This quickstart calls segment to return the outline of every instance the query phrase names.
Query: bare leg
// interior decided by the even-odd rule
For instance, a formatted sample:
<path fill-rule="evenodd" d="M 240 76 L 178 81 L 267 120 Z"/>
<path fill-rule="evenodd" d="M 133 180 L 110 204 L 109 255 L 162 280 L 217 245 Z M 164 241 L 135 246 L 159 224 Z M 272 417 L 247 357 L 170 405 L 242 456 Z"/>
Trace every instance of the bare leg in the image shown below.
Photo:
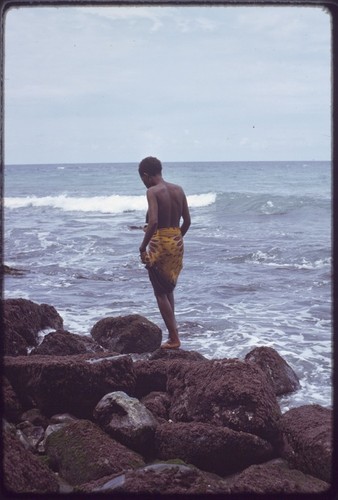
<path fill-rule="evenodd" d="M 172 308 L 172 310 L 175 317 L 175 310 L 174 295 L 172 291 L 171 293 L 167 294 L 168 299 Z M 176 317 L 175 320 L 176 330 L 178 329 L 177 326 Z"/>
<path fill-rule="evenodd" d="M 164 344 L 163 347 L 170 348 L 179 348 L 180 344 L 175 316 L 173 305 L 174 307 L 173 293 L 167 295 L 165 294 L 156 294 L 157 301 L 160 312 L 168 330 L 169 335 L 169 339 L 168 343 Z"/>
<path fill-rule="evenodd" d="M 175 314 L 175 307 L 174 292 L 169 292 L 171 293 L 167 293 L 167 296 L 169 301 L 174 314 L 175 317 Z M 176 317 L 175 319 L 176 331 L 177 329 L 177 324 Z"/>
<path fill-rule="evenodd" d="M 173 311 L 174 313 L 175 311 L 174 296 L 173 292 L 169 293 L 168 292 L 167 296 Z"/>

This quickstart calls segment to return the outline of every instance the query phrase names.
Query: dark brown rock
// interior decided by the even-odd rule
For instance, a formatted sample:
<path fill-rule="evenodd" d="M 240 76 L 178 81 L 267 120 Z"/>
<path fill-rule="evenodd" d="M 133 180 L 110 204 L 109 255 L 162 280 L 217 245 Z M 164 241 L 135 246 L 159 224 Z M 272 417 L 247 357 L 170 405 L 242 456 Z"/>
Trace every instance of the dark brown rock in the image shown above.
<path fill-rule="evenodd" d="M 97 426 L 93 423 L 87 420 L 80 420 L 66 426 L 50 435 L 47 439 L 46 446 L 46 452 L 50 461 L 51 467 L 59 472 L 60 476 L 71 485 L 79 485 L 116 473 L 139 467 L 144 465 L 142 458 L 136 453 L 128 449 L 108 436 Z"/>
<path fill-rule="evenodd" d="M 49 436 L 55 432 L 60 431 L 58 430 L 62 429 L 71 423 L 72 423 L 77 420 L 75 419 L 74 419 L 70 422 L 71 421 L 55 423 L 51 424 L 46 428 L 43 440 L 39 442 L 38 447 L 38 451 L 41 453 L 45 454 L 46 450 L 46 443 Z"/>
<path fill-rule="evenodd" d="M 3 481 L 6 493 L 38 493 L 42 494 L 51 493 L 57 493 L 59 489 L 58 481 L 55 475 L 39 458 L 29 451 L 25 449 L 23 445 L 19 442 L 18 438 L 8 431 L 5 431 L 3 435 L 4 439 L 3 446 Z"/>
<path fill-rule="evenodd" d="M 27 355 L 28 348 L 29 346 L 26 340 L 20 335 L 15 331 L 6 325 L 4 320 L 4 334 L 3 347 L 4 347 L 3 351 L 5 355 L 16 356 Z"/>
<path fill-rule="evenodd" d="M 167 377 L 168 363 L 162 360 L 156 360 L 152 361 L 134 361 L 134 369 L 136 377 L 135 392 L 136 397 L 140 399 L 146 395 L 154 391 L 165 392 L 167 387 Z"/>
<path fill-rule="evenodd" d="M 17 434 L 21 442 L 25 448 L 35 453 L 38 451 L 39 444 L 43 441 L 45 433 L 44 427 L 40 426 L 34 426 L 31 422 L 25 421 L 17 425 Z"/>
<path fill-rule="evenodd" d="M 122 353 L 138 353 L 151 352 L 160 347 L 162 339 L 162 330 L 143 316 L 135 314 L 124 316 L 103 318 L 94 325 L 91 331 L 92 337 L 102 346 L 111 351 Z"/>
<path fill-rule="evenodd" d="M 283 456 L 295 468 L 329 483 L 331 482 L 331 474 L 333 443 L 332 439 L 333 413 L 331 409 L 325 408 L 318 405 L 308 405 L 291 409 L 282 416 L 281 425 L 284 437 L 284 445 Z"/>
<path fill-rule="evenodd" d="M 195 352 L 191 352 L 180 349 L 171 351 L 163 349 L 159 349 L 150 356 L 149 360 L 139 360 L 134 362 L 134 367 L 137 379 L 135 393 L 136 397 L 140 399 L 152 392 L 166 392 L 167 388 L 167 375 L 169 367 L 172 363 L 191 363 L 207 361 L 204 357 Z"/>
<path fill-rule="evenodd" d="M 28 422 L 36 426 L 40 426 L 46 429 L 49 423 L 48 419 L 43 415 L 41 413 L 39 409 L 37 408 L 32 408 L 22 413 L 21 417 L 21 421 L 24 422 Z"/>
<path fill-rule="evenodd" d="M 152 456 L 154 438 L 157 422 L 155 418 L 139 400 L 131 397 L 121 391 L 117 391 L 105 395 L 98 403 L 94 410 L 93 416 L 95 420 L 105 432 L 115 439 L 129 448 L 141 454 L 145 457 Z"/>
<path fill-rule="evenodd" d="M 192 466 L 187 466 L 186 464 L 158 463 L 134 470 L 127 471 L 123 474 L 104 478 L 81 486 L 80 491 L 87 493 L 104 493 L 116 495 L 129 493 L 138 495 L 143 494 L 145 498 L 149 498 L 149 495 L 182 495 L 204 495 L 197 497 L 203 499 L 205 494 L 222 494 L 225 490 L 225 485 L 221 478 L 201 471 Z"/>
<path fill-rule="evenodd" d="M 28 346 L 36 346 L 38 343 L 38 332 L 46 328 L 53 328 L 58 329 L 63 327 L 63 320 L 54 307 L 44 304 L 39 305 L 29 300 L 21 299 L 8 299 L 3 301 L 3 308 L 5 335 L 4 348 L 4 354 L 13 356 L 18 355 L 22 355 Z"/>
<path fill-rule="evenodd" d="M 46 335 L 40 345 L 36 347 L 31 351 L 30 355 L 50 355 L 59 356 L 80 354 L 87 353 L 98 353 L 107 351 L 103 347 L 98 344 L 90 337 L 74 334 L 64 330 L 57 330 Z"/>
<path fill-rule="evenodd" d="M 169 418 L 169 409 L 171 404 L 171 400 L 168 394 L 165 392 L 154 391 L 149 394 L 140 400 L 150 412 L 154 415 L 158 422 L 165 423 Z"/>
<path fill-rule="evenodd" d="M 4 357 L 4 371 L 24 408 L 38 407 L 42 413 L 48 417 L 56 413 L 70 413 L 79 418 L 91 418 L 94 407 L 105 394 L 118 390 L 130 393 L 134 392 L 135 378 L 132 361 L 129 356 L 123 355 L 114 356 L 105 354 L 85 354 L 73 356 L 38 356 Z"/>
<path fill-rule="evenodd" d="M 245 357 L 245 361 L 256 364 L 259 366 L 266 375 L 272 386 L 276 395 L 281 395 L 296 391 L 300 388 L 300 382 L 295 372 L 290 366 L 273 348 L 267 347 L 257 347 L 248 353 Z"/>
<path fill-rule="evenodd" d="M 3 264 L 2 267 L 2 274 L 5 274 L 15 276 L 20 276 L 24 275 L 26 271 L 24 270 L 14 268 Z"/>
<path fill-rule="evenodd" d="M 53 415 L 50 419 L 50 423 L 53 424 L 54 424 L 67 423 L 65 424 L 71 423 L 78 419 L 72 415 L 68 413 L 63 413 L 61 414 L 57 414 Z"/>
<path fill-rule="evenodd" d="M 252 434 L 235 431 L 225 427 L 214 426 L 209 424 L 196 422 L 197 423 L 167 423 L 157 427 L 155 437 L 155 445 L 158 458 L 164 460 L 179 458 L 185 462 L 193 464 L 200 469 L 224 476 L 242 470 L 250 465 L 263 462 L 272 458 L 273 454 L 272 446 L 266 441 Z"/>
<path fill-rule="evenodd" d="M 278 459 L 261 465 L 253 465 L 229 480 L 227 493 L 232 494 L 246 494 L 283 495 L 277 498 L 283 498 L 287 495 L 292 494 L 302 494 L 308 494 L 323 493 L 327 492 L 330 486 L 329 484 L 295 469 L 290 469 L 288 465 L 284 460 Z M 321 496 L 320 498 L 330 498 Z"/>
<path fill-rule="evenodd" d="M 188 363 L 176 362 L 171 362 L 168 373 L 168 392 L 171 397 L 172 403 L 169 415 L 172 420 L 178 422 L 200 421 L 210 423 L 214 425 L 225 426 L 235 430 L 251 433 L 261 437 L 277 445 L 279 440 L 279 421 L 281 414 L 275 395 L 263 372 L 255 365 L 234 359 L 235 360 L 218 360 Z"/>
<path fill-rule="evenodd" d="M 3 414 L 4 418 L 11 422 L 19 422 L 21 414 L 23 410 L 22 406 L 12 386 L 7 378 L 3 377 L 2 389 L 3 403 Z"/>
<path fill-rule="evenodd" d="M 195 351 L 188 351 L 181 349 L 172 349 L 174 350 L 159 348 L 150 355 L 149 361 L 161 359 L 163 360 L 170 361 L 175 359 L 179 359 L 189 361 L 199 361 L 208 360 L 203 355 Z"/>
<path fill-rule="evenodd" d="M 63 318 L 59 315 L 57 311 L 53 306 L 44 303 L 39 306 L 40 318 L 41 324 L 40 322 L 40 327 L 42 330 L 48 328 L 63 329 Z"/>

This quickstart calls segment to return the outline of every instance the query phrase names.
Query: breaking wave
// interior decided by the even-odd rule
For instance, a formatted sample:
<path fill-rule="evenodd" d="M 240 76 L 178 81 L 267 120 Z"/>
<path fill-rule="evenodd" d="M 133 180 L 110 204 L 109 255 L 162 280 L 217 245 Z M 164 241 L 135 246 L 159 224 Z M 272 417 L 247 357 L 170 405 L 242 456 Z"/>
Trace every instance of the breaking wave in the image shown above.
<path fill-rule="evenodd" d="M 8 197 L 4 199 L 5 207 L 11 209 L 19 209 L 29 207 L 49 207 L 66 211 L 94 212 L 109 213 L 116 214 L 126 212 L 142 210 L 146 210 L 147 206 L 146 196 L 142 195 L 135 196 L 119 195 L 104 196 L 84 197 L 73 197 L 63 194 L 58 196 L 51 196 L 39 197 L 35 196 L 25 197 Z M 216 193 L 206 193 L 202 194 L 197 194 L 188 196 L 188 203 L 190 207 L 195 208 L 203 207 L 215 203 L 216 199 Z"/>

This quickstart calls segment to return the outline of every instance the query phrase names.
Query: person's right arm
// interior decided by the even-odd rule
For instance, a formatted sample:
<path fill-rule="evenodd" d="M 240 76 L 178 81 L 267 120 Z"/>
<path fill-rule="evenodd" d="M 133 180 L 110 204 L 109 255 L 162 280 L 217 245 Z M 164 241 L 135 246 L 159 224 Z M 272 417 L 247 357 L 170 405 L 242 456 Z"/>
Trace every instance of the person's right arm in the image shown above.
<path fill-rule="evenodd" d="M 190 226 L 191 222 L 191 219 L 189 209 L 187 202 L 187 200 L 185 195 L 184 193 L 182 208 L 182 215 L 183 223 L 180 228 L 182 236 L 184 236 L 188 230 Z"/>

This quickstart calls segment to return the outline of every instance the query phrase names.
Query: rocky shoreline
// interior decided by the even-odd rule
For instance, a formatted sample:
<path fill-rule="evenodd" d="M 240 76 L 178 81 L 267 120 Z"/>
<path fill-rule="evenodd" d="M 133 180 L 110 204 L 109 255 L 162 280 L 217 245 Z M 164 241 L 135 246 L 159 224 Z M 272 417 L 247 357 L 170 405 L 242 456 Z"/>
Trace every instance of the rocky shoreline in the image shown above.
<path fill-rule="evenodd" d="M 269 347 L 254 348 L 244 359 L 224 359 L 210 360 L 198 353 L 180 349 L 171 351 L 160 349 L 163 334 L 158 327 L 140 315 L 105 318 L 96 323 L 87 337 L 63 330 L 63 320 L 54 307 L 19 298 L 2 301 L 4 327 L 3 390 L 3 431 L 4 451 L 2 487 L 5 493 L 57 493 L 164 494 L 307 493 L 329 493 L 331 488 L 332 440 L 332 410 L 318 405 L 306 405 L 281 413 L 277 396 L 298 390 L 301 385 L 294 371 L 276 351 Z M 41 339 L 41 330 L 54 329 Z"/>

